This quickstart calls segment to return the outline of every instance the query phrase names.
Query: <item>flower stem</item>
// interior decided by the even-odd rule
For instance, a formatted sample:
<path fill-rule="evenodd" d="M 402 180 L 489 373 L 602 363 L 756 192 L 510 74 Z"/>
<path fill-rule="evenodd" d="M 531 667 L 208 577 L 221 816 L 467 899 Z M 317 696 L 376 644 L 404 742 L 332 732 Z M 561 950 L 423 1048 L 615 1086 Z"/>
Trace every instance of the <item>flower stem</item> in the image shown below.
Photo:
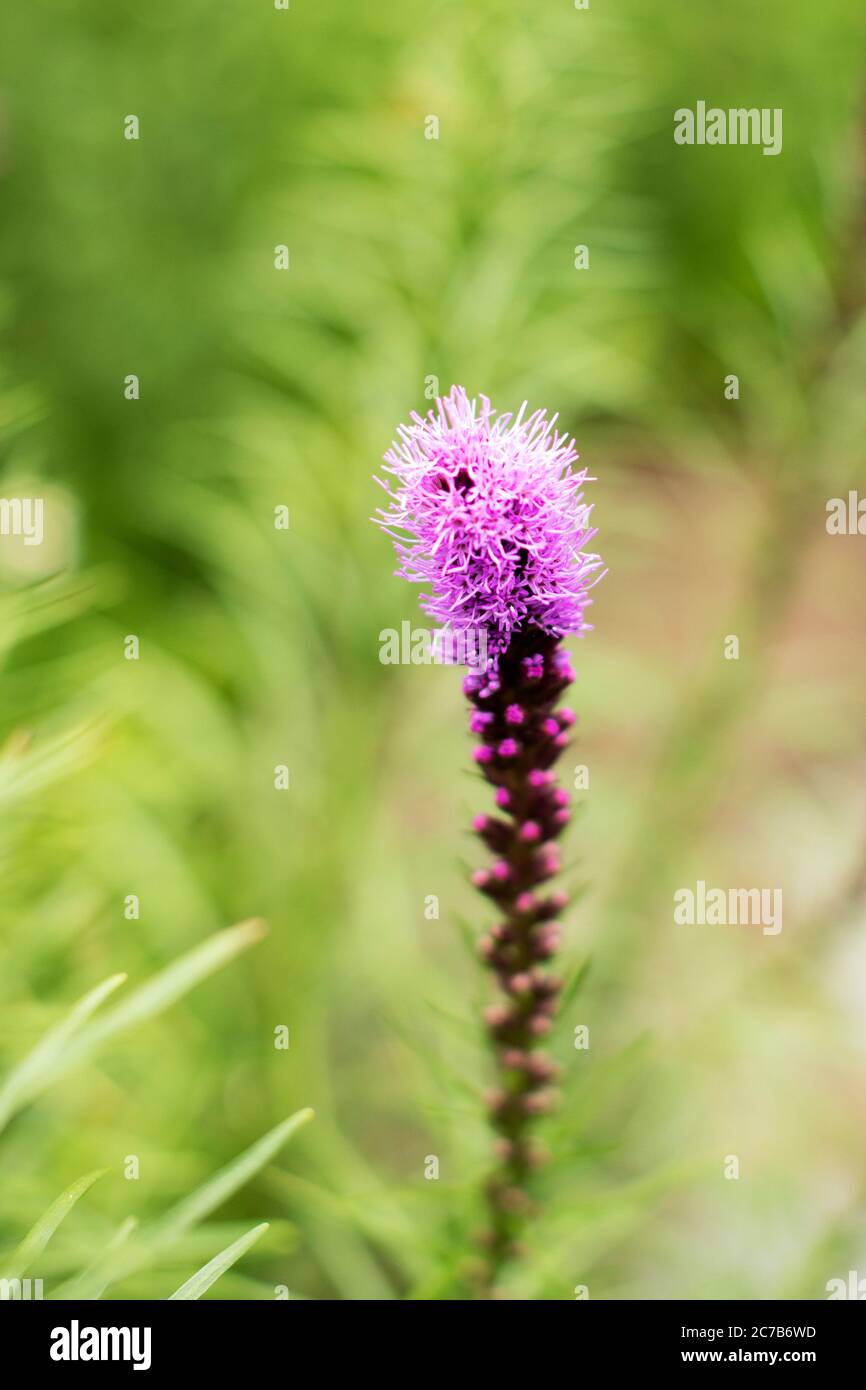
<path fill-rule="evenodd" d="M 499 1164 L 486 1185 L 491 1228 L 485 1233 L 487 1291 L 491 1292 L 502 1267 L 520 1252 L 519 1235 L 533 1207 L 529 1192 L 531 1173 L 543 1156 L 532 1136 L 535 1119 L 550 1109 L 557 1095 L 551 1086 L 559 1071 L 538 1045 L 550 1029 L 561 984 L 543 965 L 553 957 L 560 941 L 557 917 L 568 900 L 562 893 L 538 893 L 538 889 L 559 871 L 555 841 L 570 819 L 567 793 L 558 786 L 551 768 L 567 745 L 574 716 L 569 709 L 555 710 L 556 700 L 574 678 L 568 656 L 557 639 L 530 628 L 515 635 L 492 672 L 467 676 L 463 689 L 474 707 L 469 726 L 479 737 L 474 760 L 494 789 L 499 816 L 477 816 L 473 829 L 496 857 L 492 865 L 474 872 L 473 884 L 496 904 L 501 918 L 479 942 L 480 953 L 494 976 L 502 998 L 483 1011 L 497 1067 L 497 1088 L 487 1097 Z"/>

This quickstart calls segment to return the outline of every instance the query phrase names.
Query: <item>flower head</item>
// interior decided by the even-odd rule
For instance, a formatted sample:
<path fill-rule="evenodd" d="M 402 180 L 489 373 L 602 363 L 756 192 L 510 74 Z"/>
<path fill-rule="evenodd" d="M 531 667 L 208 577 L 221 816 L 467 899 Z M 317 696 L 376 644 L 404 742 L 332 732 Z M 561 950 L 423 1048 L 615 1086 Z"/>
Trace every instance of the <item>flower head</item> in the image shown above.
<path fill-rule="evenodd" d="M 386 470 L 397 482 L 392 486 L 377 478 L 392 502 L 389 509 L 379 509 L 375 521 L 393 538 L 399 561 L 398 576 L 430 586 L 419 602 L 427 615 L 455 633 L 485 632 L 488 655 L 494 665 L 515 632 L 536 629 L 555 637 L 589 630 L 583 615 L 602 560 L 582 549 L 595 535 L 581 490 L 588 473 L 571 468 L 578 457 L 571 439 L 555 431 L 556 419 L 539 410 L 525 417 L 525 403 L 516 417 L 494 413 L 486 396 L 470 400 L 464 388 L 455 386 L 424 419 L 415 412 L 385 456 Z"/>

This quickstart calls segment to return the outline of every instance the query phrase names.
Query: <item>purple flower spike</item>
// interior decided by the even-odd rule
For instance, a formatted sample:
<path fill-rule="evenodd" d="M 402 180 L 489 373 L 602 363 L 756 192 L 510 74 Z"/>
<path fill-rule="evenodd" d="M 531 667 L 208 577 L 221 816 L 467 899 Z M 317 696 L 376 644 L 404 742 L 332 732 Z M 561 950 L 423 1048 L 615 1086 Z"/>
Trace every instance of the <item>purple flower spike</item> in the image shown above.
<path fill-rule="evenodd" d="M 430 587 L 420 598 L 421 607 L 438 624 L 456 633 L 486 633 L 487 653 L 494 666 L 515 632 L 530 630 L 556 637 L 587 631 L 584 615 L 590 586 L 599 579 L 600 558 L 583 550 L 595 535 L 582 491 L 588 472 L 571 468 L 578 458 L 572 439 L 556 431 L 556 419 L 539 410 L 527 416 L 525 402 L 517 416 L 495 414 L 487 398 L 472 399 L 457 385 L 424 419 L 415 412 L 385 455 L 386 469 L 397 485 L 378 479 L 392 503 L 373 519 L 393 538 L 399 561 L 398 576 Z"/>
<path fill-rule="evenodd" d="M 582 490 L 588 474 L 573 467 L 578 458 L 572 443 L 543 412 L 496 415 L 485 396 L 473 401 L 456 386 L 425 419 L 414 413 L 385 457 L 393 485 L 378 480 L 391 501 L 374 519 L 394 541 L 401 578 L 428 586 L 420 601 L 425 613 L 454 634 L 473 634 L 463 650 L 487 654 L 464 679 L 463 690 L 472 707 L 469 730 L 479 739 L 472 753 L 479 773 L 491 786 L 500 816 L 477 815 L 472 827 L 494 858 L 489 868 L 475 869 L 470 880 L 495 906 L 500 919 L 479 939 L 479 953 L 501 995 L 482 1013 L 499 1076 L 488 1103 L 498 1164 L 486 1187 L 491 1226 L 482 1239 L 485 1255 L 484 1295 L 492 1295 L 501 1267 L 520 1255 L 520 1232 L 533 1208 L 527 1189 L 539 1160 L 533 1125 L 556 1104 L 554 1065 L 536 1049 L 552 1027 L 561 982 L 545 968 L 558 949 L 565 894 L 542 886 L 561 868 L 556 842 L 570 818 L 568 794 L 558 788 L 551 768 L 569 742 L 576 715 L 556 703 L 576 676 L 561 639 L 589 631 L 585 618 L 590 589 L 602 576 L 601 559 L 583 548 L 596 536 Z"/>

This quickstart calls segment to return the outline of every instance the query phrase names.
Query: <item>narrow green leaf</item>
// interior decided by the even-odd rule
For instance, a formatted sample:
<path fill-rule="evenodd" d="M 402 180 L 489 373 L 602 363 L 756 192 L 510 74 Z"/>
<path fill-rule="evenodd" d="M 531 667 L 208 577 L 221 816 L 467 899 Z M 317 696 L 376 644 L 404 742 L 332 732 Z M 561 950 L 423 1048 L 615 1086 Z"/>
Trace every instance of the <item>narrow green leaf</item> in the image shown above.
<path fill-rule="evenodd" d="M 590 971 L 592 961 L 592 957 L 587 957 L 582 963 L 566 986 L 561 996 L 559 1007 L 560 1015 L 567 1008 L 580 992 Z"/>
<path fill-rule="evenodd" d="M 11 1072 L 0 1092 L 0 1132 L 9 1120 L 30 1098 L 43 1090 L 52 1081 L 54 1071 L 62 1061 L 69 1042 L 110 994 L 126 981 L 126 974 L 114 974 L 84 996 L 61 1022 L 47 1032 L 36 1046 Z"/>
<path fill-rule="evenodd" d="M 152 1229 L 153 1234 L 159 1241 L 170 1240 L 183 1233 L 203 1219 L 244 1184 L 269 1162 L 295 1132 L 313 1117 L 313 1110 L 308 1108 L 297 1112 L 269 1132 L 189 1196 L 169 1211 Z"/>
<path fill-rule="evenodd" d="M 294 1133 L 314 1116 L 312 1109 L 302 1109 L 277 1126 L 161 1218 L 143 1228 L 121 1249 L 107 1249 L 86 1273 L 68 1282 L 56 1295 L 67 1300 L 90 1300 L 100 1297 L 107 1287 L 137 1272 L 184 1235 L 267 1164 Z"/>
<path fill-rule="evenodd" d="M 53 1234 L 75 1204 L 93 1184 L 109 1170 L 104 1168 L 90 1172 L 73 1182 L 49 1207 L 37 1221 L 11 1256 L 10 1261 L 2 1277 L 9 1279 L 19 1278 L 33 1263 L 47 1246 Z"/>
<path fill-rule="evenodd" d="M 0 804 L 7 810 L 17 801 L 75 771 L 90 758 L 96 747 L 100 730 L 96 723 L 89 723 L 65 731 L 59 735 L 31 744 L 29 736 L 18 733 L 11 738 L 0 754 Z"/>
<path fill-rule="evenodd" d="M 106 1041 L 167 1009 L 202 980 L 263 938 L 267 929 L 260 920 L 250 920 L 220 932 L 159 972 L 122 1002 L 86 1024 L 98 1006 L 126 977 L 122 975 L 112 977 L 82 999 L 67 1019 L 48 1035 L 12 1074 L 0 1094 L 0 1131 L 21 1106 L 80 1064 L 90 1059 Z"/>
<path fill-rule="evenodd" d="M 171 1295 L 169 1301 L 182 1300 L 197 1300 L 269 1229 L 268 1223 L 261 1223 L 224 1249 L 200 1269 Z"/>
<path fill-rule="evenodd" d="M 176 1002 L 201 981 L 264 937 L 267 929 L 263 922 L 253 919 L 220 932 L 160 971 L 123 1002 L 97 1019 L 79 1034 L 66 1054 L 64 1071 L 92 1055 L 108 1039 L 162 1012 Z"/>

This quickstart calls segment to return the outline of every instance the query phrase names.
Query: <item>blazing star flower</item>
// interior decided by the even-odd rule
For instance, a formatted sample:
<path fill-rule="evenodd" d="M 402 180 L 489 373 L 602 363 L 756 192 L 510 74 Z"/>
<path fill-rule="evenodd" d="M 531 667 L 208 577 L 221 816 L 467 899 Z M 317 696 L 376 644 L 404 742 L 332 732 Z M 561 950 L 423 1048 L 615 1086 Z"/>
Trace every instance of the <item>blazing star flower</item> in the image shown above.
<path fill-rule="evenodd" d="M 393 539 L 400 562 L 398 576 L 431 587 L 419 600 L 426 614 L 455 634 L 485 632 L 487 657 L 494 668 L 515 632 L 531 629 L 556 638 L 589 630 L 583 615 L 602 560 L 582 548 L 595 536 L 581 490 L 588 473 L 571 468 L 578 458 L 572 440 L 555 431 L 556 419 L 539 410 L 525 418 L 525 403 L 516 417 L 495 414 L 487 397 L 471 401 L 462 387 L 455 386 L 424 419 L 415 412 L 385 456 L 387 471 L 398 481 L 396 488 L 377 478 L 391 499 L 390 509 L 379 509 L 375 520 Z"/>
<path fill-rule="evenodd" d="M 472 829 L 494 857 L 490 867 L 475 869 L 470 882 L 494 904 L 499 919 L 478 941 L 479 952 L 502 996 L 482 1012 L 498 1072 L 498 1085 L 487 1097 L 499 1166 L 486 1185 L 491 1228 L 485 1233 L 484 1293 L 492 1293 L 501 1268 L 518 1254 L 520 1229 L 533 1207 L 526 1189 L 541 1156 L 532 1136 L 533 1125 L 555 1102 L 556 1065 L 536 1048 L 551 1029 L 561 982 L 543 966 L 557 953 L 565 894 L 547 891 L 547 881 L 559 871 L 557 840 L 570 820 L 569 798 L 550 770 L 569 743 L 576 715 L 556 702 L 576 677 L 561 639 L 588 630 L 583 616 L 602 561 L 582 549 L 594 536 L 581 488 L 588 475 L 571 469 L 577 457 L 572 444 L 543 413 L 495 416 L 486 397 L 472 402 L 458 386 L 425 419 L 415 414 L 385 457 L 399 486 L 387 490 L 392 506 L 373 519 L 395 540 L 402 578 L 431 586 L 420 602 L 427 613 L 454 633 L 485 632 L 488 659 L 465 677 L 462 688 L 471 706 L 469 729 L 477 741 L 472 754 L 479 774 L 491 785 L 499 815 L 476 815 Z"/>

